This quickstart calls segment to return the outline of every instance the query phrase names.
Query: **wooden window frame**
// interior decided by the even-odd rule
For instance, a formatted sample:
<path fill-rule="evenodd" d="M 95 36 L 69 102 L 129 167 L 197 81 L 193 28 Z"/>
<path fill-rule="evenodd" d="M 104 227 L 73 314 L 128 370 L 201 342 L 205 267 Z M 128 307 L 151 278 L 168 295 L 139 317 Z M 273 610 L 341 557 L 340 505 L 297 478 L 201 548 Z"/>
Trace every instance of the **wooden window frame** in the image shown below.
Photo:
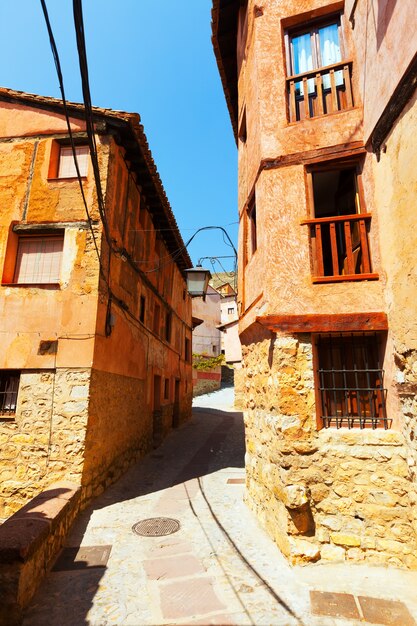
<path fill-rule="evenodd" d="M 0 372 L 0 421 L 15 421 L 21 377 L 21 370 L 3 369 Z M 7 379 L 17 381 L 17 387 L 13 382 L 13 390 L 7 390 Z M 11 407 L 7 410 L 5 405 L 10 402 Z"/>
<path fill-rule="evenodd" d="M 258 248 L 257 223 L 257 214 L 256 197 L 254 193 L 253 195 L 248 203 L 247 213 L 248 231 L 247 233 L 248 237 L 247 245 L 249 249 L 248 259 L 252 258 L 256 252 Z"/>
<path fill-rule="evenodd" d="M 60 166 L 62 154 L 62 150 L 71 149 L 72 147 L 69 138 L 59 139 L 52 140 L 48 174 L 48 180 L 53 181 L 71 181 L 78 178 L 76 172 L 70 176 L 60 176 Z M 89 152 L 89 146 L 87 140 L 84 138 L 75 138 L 74 141 L 75 148 L 87 148 Z M 87 162 L 85 171 L 80 171 L 80 176 L 82 180 L 87 179 L 90 165 L 90 156 L 88 153 L 87 158 Z"/>
<path fill-rule="evenodd" d="M 184 347 L 184 359 L 187 363 L 191 363 L 191 342 L 190 338 L 186 337 L 185 336 Z"/>
<path fill-rule="evenodd" d="M 367 375 L 368 384 L 370 380 L 369 372 L 375 372 L 374 368 L 369 367 L 365 370 L 356 369 L 352 370 L 344 369 L 345 393 L 344 399 L 339 402 L 337 394 L 327 387 L 323 392 L 323 374 L 319 373 L 324 369 L 319 367 L 323 362 L 323 357 L 320 357 L 320 340 L 332 340 L 336 342 L 351 342 L 353 337 L 359 343 L 362 338 L 370 339 L 374 337 L 376 342 L 374 346 L 378 365 L 383 363 L 386 344 L 386 332 L 362 332 L 358 331 L 349 333 L 318 333 L 312 334 L 314 381 L 316 412 L 316 421 L 318 430 L 325 428 L 371 429 L 392 428 L 392 419 L 387 418 L 386 409 L 386 397 L 387 391 L 383 386 L 383 378 L 384 372 L 383 367 L 378 367 L 381 377 L 381 385 L 373 387 L 381 401 L 380 412 L 375 417 L 367 415 L 361 416 L 361 409 L 354 415 L 329 418 L 323 414 L 328 412 L 323 407 L 323 397 L 327 400 L 326 404 L 334 402 L 338 406 L 345 402 L 345 407 L 359 406 L 357 400 L 362 390 L 355 372 Z M 349 371 L 356 380 L 356 385 L 347 385 L 347 375 Z M 340 370 L 334 370 L 332 386 L 337 387 L 337 381 L 334 376 Z M 326 399 L 326 391 L 332 397 Z M 352 398 L 356 391 L 356 399 Z M 339 390 L 340 398 L 343 395 Z M 369 398 L 369 407 L 372 402 Z M 369 342 L 364 340 L 364 344 Z"/>
<path fill-rule="evenodd" d="M 62 264 L 64 255 L 65 237 L 65 229 L 54 229 L 42 231 L 36 230 L 27 230 L 24 232 L 15 232 L 11 229 L 9 236 L 6 252 L 2 280 L 2 285 L 14 287 L 44 287 L 55 288 L 60 286 L 60 280 L 62 269 Z M 35 281 L 27 281 L 19 280 L 19 270 L 18 265 L 21 246 L 26 239 L 26 241 L 47 240 L 56 240 L 62 242 L 62 248 L 60 252 L 59 267 L 58 275 L 55 280 L 47 280 L 42 278 Z"/>
<path fill-rule="evenodd" d="M 347 58 L 346 53 L 347 48 L 342 23 L 343 10 L 340 9 L 334 12 L 288 27 L 284 31 L 284 45 L 286 64 L 286 75 L 289 86 L 286 90 L 288 103 L 287 110 L 287 122 L 296 123 L 300 121 L 346 110 L 353 108 L 352 83 L 351 79 L 352 67 L 352 59 Z M 304 74 L 311 73 L 309 77 L 295 82 L 304 82 L 304 90 L 308 89 L 307 84 L 308 80 L 315 80 L 316 104 L 308 93 L 304 102 L 308 101 L 308 107 L 304 106 L 305 110 L 302 118 L 301 111 L 297 112 L 297 99 L 294 91 L 295 87 L 294 76 L 303 76 L 295 73 L 293 48 L 292 41 L 295 37 L 310 34 L 313 68 Z M 341 56 L 341 61 L 332 66 L 323 66 L 320 47 L 319 29 L 336 23 L 338 33 Z M 334 82 L 334 73 L 337 65 L 337 71 L 343 72 L 346 95 L 346 106 L 341 106 L 337 101 L 337 88 Z M 323 88 L 321 74 L 329 74 L 332 85 L 330 92 L 331 93 L 330 104 L 324 98 L 324 91 L 330 91 Z M 313 107 L 312 115 L 309 106 Z M 332 110 L 325 110 L 328 106 Z M 314 111 L 314 106 L 318 108 Z"/>
<path fill-rule="evenodd" d="M 167 343 L 171 343 L 172 331 L 172 313 L 171 311 L 167 311 L 165 315 L 165 339 Z"/>
<path fill-rule="evenodd" d="M 169 400 L 170 398 L 170 380 L 169 378 L 165 378 L 164 383 L 164 395 L 163 393 L 164 400 Z"/>
<path fill-rule="evenodd" d="M 362 157 L 345 158 L 308 165 L 305 169 L 307 206 L 308 215 L 306 219 L 301 220 L 300 224 L 309 226 L 309 241 L 312 282 L 317 283 L 369 280 L 378 280 L 380 275 L 372 270 L 372 260 L 368 233 L 372 216 L 367 210 L 366 206 L 362 174 L 364 161 Z M 346 237 L 350 236 L 346 225 L 349 220 L 359 222 L 361 249 L 363 256 L 363 272 L 355 273 L 351 270 L 344 274 L 325 275 L 320 258 L 319 249 L 321 245 L 321 235 L 317 232 L 318 222 L 329 223 L 329 228 L 333 228 L 332 224 L 345 222 Z M 315 173 L 319 173 L 344 170 L 349 169 L 355 170 L 355 176 L 356 194 L 355 199 L 356 213 L 351 216 L 337 216 L 321 219 L 316 217 L 315 212 L 313 177 Z M 348 259 L 348 267 L 352 268 L 353 261 Z M 337 255 L 337 251 L 332 249 L 332 256 Z"/>
<path fill-rule="evenodd" d="M 141 294 L 140 299 L 139 319 L 141 323 L 145 324 L 146 308 L 146 297 L 142 295 Z"/>

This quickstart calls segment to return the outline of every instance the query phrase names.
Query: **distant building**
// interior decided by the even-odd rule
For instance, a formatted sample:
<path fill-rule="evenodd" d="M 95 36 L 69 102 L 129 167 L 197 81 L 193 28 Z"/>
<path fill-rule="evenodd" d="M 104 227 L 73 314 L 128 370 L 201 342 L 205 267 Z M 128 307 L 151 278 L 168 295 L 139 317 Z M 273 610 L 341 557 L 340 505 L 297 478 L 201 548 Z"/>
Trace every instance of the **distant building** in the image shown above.
<path fill-rule="evenodd" d="M 221 324 L 217 327 L 221 332 L 221 351 L 225 358 L 225 363 L 239 367 L 242 359 L 242 354 L 238 328 L 238 318 L 237 295 L 232 289 L 230 285 L 226 283 L 230 290 L 225 288 L 223 292 L 229 295 L 223 295 L 220 302 L 221 312 Z"/>
<path fill-rule="evenodd" d="M 1 263 L 0 310 L 1 345 L 0 358 L 0 517 L 7 517 L 49 484 L 64 478 L 82 485 L 84 500 L 100 492 L 138 458 L 159 444 L 169 429 L 190 418 L 192 390 L 191 373 L 191 303 L 182 271 L 192 266 L 158 174 L 138 115 L 97 108 L 93 111 L 100 177 L 104 199 L 104 215 L 100 215 L 82 105 L 69 104 L 69 115 L 87 206 L 83 206 L 62 101 L 0 88 L 0 90 L 0 259 Z"/>
<path fill-rule="evenodd" d="M 377 2 L 313 0 L 257 3 L 253 0 L 213 0 L 213 43 L 238 148 L 239 176 L 239 328 L 243 354 L 246 443 L 247 503 L 290 561 L 353 561 L 417 568 L 416 546 L 417 514 L 417 321 L 416 308 L 417 276 L 415 218 L 417 195 L 417 39 L 417 14 L 415 0 Z"/>
<path fill-rule="evenodd" d="M 209 285 L 205 298 L 201 297 L 196 297 L 192 299 L 192 311 L 195 322 L 192 338 L 192 347 L 193 355 L 200 357 L 205 357 L 209 358 L 218 357 L 221 353 L 221 334 L 218 328 L 221 320 L 221 310 L 220 306 L 221 298 L 220 294 L 214 288 Z M 221 370 L 220 365 L 208 371 L 193 369 L 193 391 L 194 395 L 199 395 L 219 388 L 221 380 Z"/>

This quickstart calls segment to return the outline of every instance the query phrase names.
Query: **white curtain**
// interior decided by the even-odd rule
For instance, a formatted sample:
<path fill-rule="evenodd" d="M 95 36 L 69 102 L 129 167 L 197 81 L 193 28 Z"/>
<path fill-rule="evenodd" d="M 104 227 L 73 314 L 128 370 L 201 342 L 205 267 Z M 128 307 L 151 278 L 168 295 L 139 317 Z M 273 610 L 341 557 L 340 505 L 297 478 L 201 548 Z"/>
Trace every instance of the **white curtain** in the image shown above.
<path fill-rule="evenodd" d="M 293 66 L 293 70 L 294 74 L 301 74 L 313 69 L 313 60 L 311 42 L 311 37 L 310 32 L 302 35 L 292 38 Z M 310 79 L 308 82 L 308 92 L 313 94 L 315 90 L 314 79 Z M 303 84 L 300 82 L 296 84 L 297 91 L 299 90 L 301 95 L 303 95 Z"/>
<path fill-rule="evenodd" d="M 320 28 L 318 32 L 320 45 L 321 65 L 326 66 L 338 63 L 341 61 L 341 52 L 338 31 L 338 24 L 333 24 Z M 343 84 L 343 74 L 341 70 L 335 73 L 336 86 L 339 86 Z M 329 90 L 331 86 L 329 73 L 323 76 L 323 87 Z"/>

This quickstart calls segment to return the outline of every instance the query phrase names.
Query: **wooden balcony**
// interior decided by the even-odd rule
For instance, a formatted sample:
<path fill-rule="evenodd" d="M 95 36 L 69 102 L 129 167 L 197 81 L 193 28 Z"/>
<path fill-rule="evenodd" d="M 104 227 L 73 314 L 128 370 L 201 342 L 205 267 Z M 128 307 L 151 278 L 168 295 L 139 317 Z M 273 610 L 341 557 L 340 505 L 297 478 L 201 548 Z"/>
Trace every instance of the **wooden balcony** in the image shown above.
<path fill-rule="evenodd" d="M 368 234 L 371 218 L 371 213 L 357 214 L 303 220 L 300 224 L 310 226 L 310 239 L 313 263 L 313 283 L 354 280 L 373 280 L 378 279 L 378 274 L 372 273 L 371 261 L 368 240 Z"/>
<path fill-rule="evenodd" d="M 352 60 L 342 62 L 288 77 L 286 80 L 289 106 L 289 122 L 294 122 L 351 108 L 354 106 L 353 101 L 351 82 Z"/>

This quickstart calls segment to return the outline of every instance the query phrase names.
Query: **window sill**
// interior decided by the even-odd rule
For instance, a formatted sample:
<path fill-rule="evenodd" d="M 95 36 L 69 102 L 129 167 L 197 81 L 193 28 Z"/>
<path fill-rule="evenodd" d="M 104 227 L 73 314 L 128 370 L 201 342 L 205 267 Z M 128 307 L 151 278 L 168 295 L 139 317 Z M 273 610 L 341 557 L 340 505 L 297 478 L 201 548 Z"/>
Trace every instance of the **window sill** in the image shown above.
<path fill-rule="evenodd" d="M 0 414 L 0 422 L 15 422 L 16 418 L 16 414 L 14 413 L 12 414 Z"/>
<path fill-rule="evenodd" d="M 312 284 L 328 283 L 339 282 L 352 281 L 379 280 L 379 274 L 375 273 L 369 273 L 367 274 L 355 274 L 351 275 L 329 276 L 318 276 L 312 277 Z"/>
<path fill-rule="evenodd" d="M 377 444 L 383 446 L 400 446 L 404 444 L 404 440 L 403 436 L 400 432 L 390 429 L 385 429 L 381 428 L 377 429 L 344 429 L 326 428 L 321 430 L 317 433 L 321 443 L 326 444 L 370 445 L 374 446 Z"/>
<path fill-rule="evenodd" d="M 61 289 L 61 283 L 3 283 L 2 281 L 1 286 L 5 288 L 10 287 L 17 288 L 22 287 L 27 289 L 28 288 L 54 289 Z"/>
<path fill-rule="evenodd" d="M 70 177 L 48 177 L 47 180 L 49 182 L 70 182 L 77 181 L 78 177 L 77 176 L 74 176 Z M 87 176 L 83 174 L 80 178 L 82 181 L 87 180 Z"/>
<path fill-rule="evenodd" d="M 361 106 L 354 106 L 352 107 L 318 115 L 311 117 L 306 117 L 301 120 L 291 121 L 287 118 L 287 127 L 291 127 L 298 126 L 304 122 L 310 123 L 320 119 L 327 118 L 330 116 L 333 116 L 347 113 L 358 110 L 362 108 Z"/>

